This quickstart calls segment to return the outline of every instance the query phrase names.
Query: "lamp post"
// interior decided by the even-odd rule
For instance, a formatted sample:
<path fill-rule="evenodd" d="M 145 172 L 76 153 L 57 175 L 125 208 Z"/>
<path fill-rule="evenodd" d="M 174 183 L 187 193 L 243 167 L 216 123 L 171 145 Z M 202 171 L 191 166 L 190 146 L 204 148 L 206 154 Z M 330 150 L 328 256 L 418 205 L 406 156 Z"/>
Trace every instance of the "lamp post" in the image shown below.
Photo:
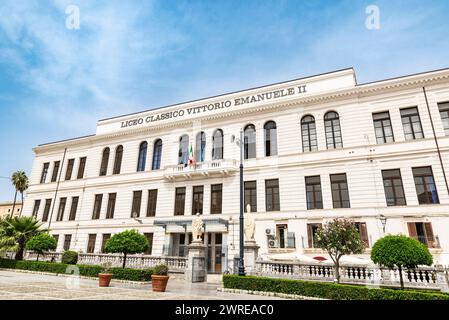
<path fill-rule="evenodd" d="M 378 215 L 378 218 L 382 224 L 383 228 L 383 232 L 385 235 L 385 231 L 387 219 L 382 213 L 379 217 Z"/>
<path fill-rule="evenodd" d="M 245 276 L 244 259 L 244 240 L 243 236 L 244 232 L 244 218 L 243 214 L 244 210 L 244 193 L 243 170 L 243 154 L 244 150 L 243 129 L 240 129 L 240 139 L 235 142 L 240 147 L 240 167 L 239 165 L 240 173 L 240 203 L 239 226 L 239 252 L 238 275 L 241 276 Z M 233 141 L 236 138 L 233 136 Z"/>

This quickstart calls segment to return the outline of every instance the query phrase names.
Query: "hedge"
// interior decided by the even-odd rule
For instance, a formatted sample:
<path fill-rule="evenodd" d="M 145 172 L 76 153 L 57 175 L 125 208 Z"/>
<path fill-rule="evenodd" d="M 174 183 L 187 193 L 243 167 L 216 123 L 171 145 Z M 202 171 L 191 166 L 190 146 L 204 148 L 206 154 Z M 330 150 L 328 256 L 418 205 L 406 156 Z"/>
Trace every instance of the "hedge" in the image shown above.
<path fill-rule="evenodd" d="M 26 270 L 61 274 L 65 274 L 68 266 L 72 268 L 75 266 L 69 264 L 45 262 L 19 260 L 3 259 L 0 258 L 0 268 L 4 268 Z M 132 281 L 151 281 L 152 269 L 111 268 L 110 271 L 113 275 L 113 279 L 127 280 Z M 98 277 L 98 273 L 102 272 L 102 267 L 94 265 L 76 265 L 79 269 L 79 275 L 89 277 Z"/>
<path fill-rule="evenodd" d="M 255 291 L 271 292 L 291 294 L 337 300 L 449 300 L 449 295 L 442 293 L 433 293 L 420 291 L 406 290 L 369 288 L 365 286 L 348 285 L 322 282 L 316 282 L 297 280 L 271 278 L 250 276 L 223 275 L 223 282 L 224 288 L 228 288 Z"/>

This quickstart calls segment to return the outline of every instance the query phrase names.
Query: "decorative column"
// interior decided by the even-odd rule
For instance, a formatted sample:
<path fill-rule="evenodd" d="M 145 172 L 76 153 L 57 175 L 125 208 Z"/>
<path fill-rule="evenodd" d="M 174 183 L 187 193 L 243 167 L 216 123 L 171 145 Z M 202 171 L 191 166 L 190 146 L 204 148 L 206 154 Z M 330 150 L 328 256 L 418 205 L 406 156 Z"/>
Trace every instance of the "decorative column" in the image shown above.
<path fill-rule="evenodd" d="M 207 246 L 203 244 L 201 237 L 203 233 L 203 221 L 198 212 L 196 216 L 192 222 L 192 235 L 193 239 L 191 244 L 189 246 L 189 250 L 187 264 L 187 268 L 185 272 L 185 277 L 186 281 L 191 282 L 203 282 L 207 281 L 207 273 L 206 254 Z"/>
<path fill-rule="evenodd" d="M 258 255 L 258 249 L 260 248 L 257 244 L 254 238 L 255 230 L 255 222 L 252 216 L 251 212 L 251 208 L 249 203 L 246 208 L 246 212 L 244 222 L 245 239 L 244 244 L 244 250 L 245 272 L 248 275 L 255 275 L 257 270 L 256 269 L 256 263 Z"/>

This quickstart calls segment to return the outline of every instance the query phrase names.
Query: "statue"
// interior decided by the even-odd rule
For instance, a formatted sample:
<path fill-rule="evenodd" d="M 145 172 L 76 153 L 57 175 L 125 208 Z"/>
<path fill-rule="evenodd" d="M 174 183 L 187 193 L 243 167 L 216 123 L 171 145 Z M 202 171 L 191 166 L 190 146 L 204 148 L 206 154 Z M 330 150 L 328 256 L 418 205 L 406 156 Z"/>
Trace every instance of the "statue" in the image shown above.
<path fill-rule="evenodd" d="M 202 237 L 203 231 L 203 221 L 199 213 L 197 213 L 195 218 L 192 221 L 192 242 L 202 242 L 201 235 Z"/>
<path fill-rule="evenodd" d="M 246 240 L 251 242 L 255 241 L 254 239 L 255 229 L 256 225 L 251 213 L 249 211 L 245 214 L 244 221 L 244 232 Z"/>

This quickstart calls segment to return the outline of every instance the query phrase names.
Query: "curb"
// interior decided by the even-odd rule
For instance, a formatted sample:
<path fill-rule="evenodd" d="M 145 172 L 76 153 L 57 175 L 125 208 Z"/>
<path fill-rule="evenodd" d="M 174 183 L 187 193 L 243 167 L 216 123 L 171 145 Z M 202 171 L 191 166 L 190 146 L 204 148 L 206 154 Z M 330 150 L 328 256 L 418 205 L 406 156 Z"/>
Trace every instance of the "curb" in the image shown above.
<path fill-rule="evenodd" d="M 26 273 L 44 275 L 54 276 L 61 277 L 72 277 L 70 278 L 76 277 L 81 279 L 85 279 L 92 280 L 98 279 L 98 277 L 92 277 L 69 274 L 56 273 L 46 272 L 27 270 L 17 269 L 4 268 L 0 268 L 0 270 L 16 272 L 22 273 Z M 112 279 L 111 282 L 112 283 L 116 282 L 117 283 L 133 284 L 140 285 L 146 285 L 151 284 L 151 281 L 135 281 L 119 279 Z"/>
<path fill-rule="evenodd" d="M 265 296 L 269 296 L 283 298 L 297 300 L 329 300 L 327 299 L 314 297 L 310 297 L 292 294 L 278 293 L 274 292 L 260 291 L 245 290 L 239 289 L 221 288 L 217 288 L 217 291 L 226 293 L 243 294 L 258 295 Z"/>

